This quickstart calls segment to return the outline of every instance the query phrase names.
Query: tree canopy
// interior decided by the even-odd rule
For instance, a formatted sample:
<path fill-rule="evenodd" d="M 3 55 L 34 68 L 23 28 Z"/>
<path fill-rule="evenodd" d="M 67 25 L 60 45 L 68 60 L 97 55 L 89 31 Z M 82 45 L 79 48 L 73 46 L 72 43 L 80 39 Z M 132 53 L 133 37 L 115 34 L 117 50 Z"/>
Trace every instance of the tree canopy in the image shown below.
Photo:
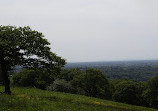
<path fill-rule="evenodd" d="M 149 80 L 147 86 L 148 84 L 148 89 L 146 91 L 146 95 L 148 99 L 148 104 L 149 102 L 150 107 L 157 108 L 158 108 L 158 76 L 157 76 L 155 77 L 154 77 Z"/>
<path fill-rule="evenodd" d="M 113 99 L 116 101 L 125 103 L 129 104 L 138 105 L 142 105 L 140 106 L 146 105 L 146 101 L 144 101 L 144 97 L 143 99 L 142 94 L 145 89 L 145 85 L 142 83 L 129 80 L 120 80 L 120 82 L 118 82 L 115 86 L 115 91 L 113 95 Z"/>
<path fill-rule="evenodd" d="M 60 57 L 58 57 L 55 53 L 51 52 L 51 50 L 49 46 L 51 44 L 46 40 L 48 39 L 45 39 L 43 34 L 37 31 L 33 30 L 29 27 L 25 27 L 5 26 L 0 26 L 0 64 L 2 72 L 2 76 L 5 86 L 5 92 L 7 93 L 11 93 L 10 91 L 8 75 L 8 71 L 12 69 L 15 65 L 21 65 L 28 68 L 42 68 L 52 70 L 58 70 L 65 65 L 65 60 Z"/>
<path fill-rule="evenodd" d="M 112 94 L 112 90 L 111 90 L 112 88 L 109 82 L 104 73 L 103 74 L 100 70 L 94 69 L 86 69 L 86 71 L 79 75 L 75 76 L 73 80 L 72 81 L 72 85 L 77 88 L 83 90 L 86 96 L 96 97 L 104 99 L 111 99 Z"/>

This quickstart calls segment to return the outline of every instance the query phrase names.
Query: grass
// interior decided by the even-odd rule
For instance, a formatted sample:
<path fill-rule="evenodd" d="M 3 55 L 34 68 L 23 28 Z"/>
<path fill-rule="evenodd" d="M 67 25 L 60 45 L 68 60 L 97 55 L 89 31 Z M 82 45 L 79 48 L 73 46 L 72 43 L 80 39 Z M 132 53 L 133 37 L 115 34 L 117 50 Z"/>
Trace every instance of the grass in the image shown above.
<path fill-rule="evenodd" d="M 46 91 L 33 88 L 25 88 L 19 87 L 15 87 L 11 89 L 12 91 L 12 95 L 0 94 L 0 111 L 157 111 L 154 109 L 137 106 L 120 103 L 111 101 L 105 100 L 79 95 L 65 93 L 57 92 Z M 2 92 L 4 88 L 5 87 L 0 86 L 0 92 Z"/>

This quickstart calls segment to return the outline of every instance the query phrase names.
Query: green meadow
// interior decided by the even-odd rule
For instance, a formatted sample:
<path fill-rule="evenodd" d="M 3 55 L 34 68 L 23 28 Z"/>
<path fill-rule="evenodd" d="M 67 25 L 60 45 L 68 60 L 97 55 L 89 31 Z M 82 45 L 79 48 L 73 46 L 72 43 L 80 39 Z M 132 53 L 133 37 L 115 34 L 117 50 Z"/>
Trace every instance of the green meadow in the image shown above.
<path fill-rule="evenodd" d="M 42 90 L 34 88 L 12 87 L 14 88 L 11 88 L 12 92 L 12 95 L 8 95 L 1 93 L 0 95 L 0 111 L 157 111 L 154 109 L 131 105 L 105 100 L 100 99 L 96 98 L 89 97 L 81 95 L 71 94 L 67 93 L 55 92 Z M 5 89 L 4 88 L 3 86 L 0 86 L 0 92 L 1 92 Z"/>

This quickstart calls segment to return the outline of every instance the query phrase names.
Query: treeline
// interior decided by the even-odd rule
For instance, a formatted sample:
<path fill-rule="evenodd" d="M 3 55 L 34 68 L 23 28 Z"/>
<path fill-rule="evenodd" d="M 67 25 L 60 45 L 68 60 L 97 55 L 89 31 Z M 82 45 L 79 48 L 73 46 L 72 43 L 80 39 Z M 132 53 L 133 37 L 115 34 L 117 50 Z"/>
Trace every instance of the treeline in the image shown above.
<path fill-rule="evenodd" d="M 11 79 L 12 81 L 12 85 L 16 86 L 33 87 L 34 87 L 45 90 L 56 91 L 68 93 L 78 94 L 105 99 L 111 100 L 124 103 L 142 106 L 150 107 L 154 108 L 158 108 L 158 76 L 151 78 L 149 81 L 145 82 L 140 82 L 127 79 L 108 80 L 103 72 L 99 70 L 95 69 L 87 69 L 83 71 L 79 69 L 65 69 L 59 72 L 49 72 L 45 70 L 39 69 L 33 70 L 23 69 L 22 71 L 15 74 L 14 75 Z"/>
<path fill-rule="evenodd" d="M 158 75 L 158 66 L 154 66 L 150 65 L 151 66 L 146 65 L 140 66 L 136 66 L 132 65 L 134 66 L 92 66 L 92 68 L 97 69 L 99 69 L 105 73 L 107 78 L 111 80 L 116 79 L 129 79 L 137 81 L 147 81 L 151 78 Z M 77 67 L 82 70 L 85 70 L 90 67 L 84 67 L 80 66 L 82 67 Z"/>

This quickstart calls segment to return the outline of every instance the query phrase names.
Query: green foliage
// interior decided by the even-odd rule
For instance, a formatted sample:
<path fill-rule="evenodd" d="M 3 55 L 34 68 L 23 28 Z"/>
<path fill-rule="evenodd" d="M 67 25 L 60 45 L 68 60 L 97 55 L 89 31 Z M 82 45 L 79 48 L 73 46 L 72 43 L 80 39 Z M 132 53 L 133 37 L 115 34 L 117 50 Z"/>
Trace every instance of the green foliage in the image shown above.
<path fill-rule="evenodd" d="M 149 108 L 130 105 L 124 104 L 116 102 L 109 101 L 95 98 L 88 97 L 80 95 L 70 94 L 66 93 L 54 92 L 46 91 L 33 88 L 23 88 L 15 87 L 10 89 L 14 92 L 13 93 L 12 95 L 0 94 L 0 111 L 157 111 L 154 109 Z M 0 86 L 0 93 L 3 89 L 2 86 Z"/>
<path fill-rule="evenodd" d="M 75 67 L 79 67 L 79 69 L 84 70 L 85 70 L 90 67 L 95 69 L 99 69 L 105 73 L 107 78 L 111 80 L 116 79 L 123 79 L 125 78 L 137 81 L 148 81 L 150 78 L 158 75 L 158 62 L 156 61 L 154 61 L 150 63 L 148 63 L 148 61 L 142 64 L 141 65 L 138 61 L 138 63 L 134 63 L 133 61 L 133 65 L 129 65 L 131 64 L 130 62 L 123 65 L 112 63 L 114 62 L 109 63 L 109 65 L 99 64 L 95 65 L 88 63 L 90 64 L 86 65 L 82 64 L 84 65 L 73 66 Z M 70 68 L 73 67 L 72 65 Z"/>
<path fill-rule="evenodd" d="M 13 76 L 13 84 L 19 86 L 25 86 L 23 87 L 30 86 L 35 86 L 35 79 L 37 74 L 36 73 L 34 70 L 25 70 L 27 69 L 23 70 L 22 71 L 18 73 Z"/>
<path fill-rule="evenodd" d="M 46 66 L 50 68 L 57 68 L 64 65 L 65 64 L 65 60 L 62 59 L 51 52 L 49 47 L 47 46 L 51 44 L 44 38 L 44 37 L 42 33 L 33 30 L 29 27 L 18 27 L 18 28 L 14 26 L 0 26 L 0 51 L 1 55 L 0 56 L 7 64 L 8 68 L 12 66 L 18 65 L 21 64 L 27 67 L 43 67 L 41 66 L 45 67 Z M 35 57 L 33 59 L 33 56 L 37 56 Z"/>
<path fill-rule="evenodd" d="M 0 65 L 0 82 L 2 79 L 2 75 L 1 64 Z"/>
<path fill-rule="evenodd" d="M 57 75 L 55 80 L 51 85 L 47 87 L 47 90 L 56 91 L 64 92 L 68 93 L 67 92 L 71 93 L 75 93 L 79 92 L 77 87 L 77 90 L 72 84 L 73 79 L 77 76 L 81 75 L 83 72 L 79 69 L 64 69 L 62 70 L 61 70 L 60 74 Z M 81 94 L 80 92 L 79 94 Z"/>
<path fill-rule="evenodd" d="M 0 84 L 2 84 L 2 77 L 1 66 L 0 67 Z"/>
<path fill-rule="evenodd" d="M 157 108 L 158 108 L 158 76 L 154 77 L 149 80 L 147 86 L 148 84 L 148 88 L 145 92 L 144 95 L 147 99 L 150 106 L 150 107 Z"/>
<path fill-rule="evenodd" d="M 71 82 L 74 87 L 83 93 L 87 96 L 102 98 L 107 99 L 111 99 L 112 94 L 111 91 L 111 86 L 108 81 L 104 74 L 99 70 L 93 69 L 88 69 L 80 75 L 76 76 L 75 77 L 72 81 L 73 82 Z"/>
<path fill-rule="evenodd" d="M 75 93 L 76 91 L 75 90 L 70 83 L 70 82 L 67 81 L 63 79 L 56 79 L 53 83 L 52 85 L 51 83 L 51 85 L 47 87 L 47 90 L 60 92 L 71 93 Z"/>
<path fill-rule="evenodd" d="M 146 87 L 145 84 L 138 82 L 136 82 L 128 80 L 123 80 L 121 81 L 115 85 L 115 91 L 113 95 L 113 99 L 116 101 L 130 104 L 137 105 L 146 105 L 146 102 L 144 100 L 143 95 L 142 97 L 143 91 L 144 91 Z"/>
<path fill-rule="evenodd" d="M 33 30 L 29 27 L 18 27 L 18 28 L 14 26 L 0 26 L 0 65 L 2 69 L 3 78 L 5 86 L 5 92 L 9 94 L 11 93 L 9 83 L 10 85 L 10 82 L 8 78 L 8 71 L 12 69 L 15 65 L 22 65 L 27 68 L 39 68 L 46 69 L 51 71 L 54 70 L 57 72 L 59 72 L 62 66 L 63 67 L 65 64 L 65 60 L 60 57 L 58 57 L 55 53 L 51 52 L 50 47 L 49 48 L 50 43 L 45 39 L 43 34 L 37 31 Z M 44 81 L 37 81 L 38 84 L 42 86 L 44 86 Z M 29 78 L 30 75 L 26 75 L 28 76 L 24 78 Z M 31 84 L 33 83 L 28 83 Z"/>
<path fill-rule="evenodd" d="M 34 87 L 42 89 L 46 89 L 47 86 L 51 84 L 54 79 L 54 75 L 51 71 L 51 73 L 41 69 L 31 70 L 23 69 L 25 70 L 20 71 L 20 72 L 15 74 L 13 77 L 13 85 L 28 87 Z"/>
<path fill-rule="evenodd" d="M 65 81 L 70 81 L 74 79 L 74 77 L 82 74 L 83 72 L 79 69 L 65 69 L 63 70 L 62 70 L 58 76 L 57 77 L 57 78 L 67 80 Z"/>

